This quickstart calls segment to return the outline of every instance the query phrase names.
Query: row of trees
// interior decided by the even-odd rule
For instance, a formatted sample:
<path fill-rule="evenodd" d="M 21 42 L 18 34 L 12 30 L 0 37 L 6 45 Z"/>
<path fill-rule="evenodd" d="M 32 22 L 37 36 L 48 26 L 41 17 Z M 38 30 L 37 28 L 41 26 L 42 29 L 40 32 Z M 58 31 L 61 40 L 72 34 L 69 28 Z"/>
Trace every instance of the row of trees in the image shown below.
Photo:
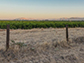
<path fill-rule="evenodd" d="M 58 28 L 62 28 L 66 26 L 66 24 L 70 27 L 84 27 L 84 22 L 82 20 L 81 22 L 77 21 L 78 22 L 74 21 L 70 22 L 62 21 L 48 21 L 50 22 L 46 21 L 0 21 L 0 28 L 2 29 L 6 29 L 6 25 L 9 24 L 11 29 L 25 29 L 38 28 L 51 28 L 49 27 Z"/>

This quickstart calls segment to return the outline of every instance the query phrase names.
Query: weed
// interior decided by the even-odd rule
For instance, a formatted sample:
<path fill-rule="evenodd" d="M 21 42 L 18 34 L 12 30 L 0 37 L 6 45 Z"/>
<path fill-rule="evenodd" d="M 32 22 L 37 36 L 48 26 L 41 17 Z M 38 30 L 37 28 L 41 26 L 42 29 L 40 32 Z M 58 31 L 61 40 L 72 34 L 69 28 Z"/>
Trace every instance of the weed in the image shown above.
<path fill-rule="evenodd" d="M 14 44 L 12 45 L 18 45 L 20 47 L 27 46 L 25 43 L 21 42 L 17 42 L 17 43 L 13 40 L 10 41 Z"/>

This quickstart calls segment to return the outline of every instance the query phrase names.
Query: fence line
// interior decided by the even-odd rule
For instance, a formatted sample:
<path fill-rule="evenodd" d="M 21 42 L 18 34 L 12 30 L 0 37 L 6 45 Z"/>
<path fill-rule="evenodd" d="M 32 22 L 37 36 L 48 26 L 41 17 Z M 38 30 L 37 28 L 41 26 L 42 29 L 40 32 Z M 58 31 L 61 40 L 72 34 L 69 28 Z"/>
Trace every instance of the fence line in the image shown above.
<path fill-rule="evenodd" d="M 10 25 L 7 25 L 7 29 L 6 34 L 7 32 L 6 41 L 6 52 L 9 48 L 9 41 L 10 35 L 9 37 L 10 33 Z"/>
<path fill-rule="evenodd" d="M 7 25 L 7 27 L 6 34 L 7 32 L 6 36 L 7 34 L 6 39 L 6 52 L 9 48 L 9 44 L 10 36 L 10 25 Z M 68 36 L 68 25 L 66 25 L 66 41 L 68 42 L 69 41 Z"/>
<path fill-rule="evenodd" d="M 69 41 L 68 36 L 68 25 L 66 25 L 66 41 L 68 42 Z"/>

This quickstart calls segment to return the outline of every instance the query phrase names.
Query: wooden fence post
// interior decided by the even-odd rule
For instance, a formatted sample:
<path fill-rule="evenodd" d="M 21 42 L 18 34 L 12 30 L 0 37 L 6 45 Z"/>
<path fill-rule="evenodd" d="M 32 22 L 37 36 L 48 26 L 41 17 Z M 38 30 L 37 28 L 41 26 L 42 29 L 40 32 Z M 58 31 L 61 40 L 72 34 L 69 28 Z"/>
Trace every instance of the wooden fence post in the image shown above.
<path fill-rule="evenodd" d="M 68 25 L 66 25 L 66 37 L 67 43 L 69 41 L 68 36 Z"/>
<path fill-rule="evenodd" d="M 6 37 L 6 52 L 9 48 L 9 39 L 10 29 L 10 25 L 7 25 L 7 27 L 6 34 L 7 32 Z"/>

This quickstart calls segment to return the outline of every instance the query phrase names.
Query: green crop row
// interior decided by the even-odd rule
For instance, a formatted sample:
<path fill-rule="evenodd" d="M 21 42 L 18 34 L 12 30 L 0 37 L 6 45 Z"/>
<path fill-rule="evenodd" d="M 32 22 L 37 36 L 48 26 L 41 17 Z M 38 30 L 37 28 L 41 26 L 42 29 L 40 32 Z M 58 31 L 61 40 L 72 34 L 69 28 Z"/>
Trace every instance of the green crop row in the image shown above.
<path fill-rule="evenodd" d="M 67 25 L 70 27 L 84 27 L 84 21 L 0 21 L 0 29 L 6 29 L 6 27 L 9 23 L 11 29 L 25 29 L 38 28 L 51 28 L 49 27 L 58 28 L 62 28 L 66 26 Z"/>

